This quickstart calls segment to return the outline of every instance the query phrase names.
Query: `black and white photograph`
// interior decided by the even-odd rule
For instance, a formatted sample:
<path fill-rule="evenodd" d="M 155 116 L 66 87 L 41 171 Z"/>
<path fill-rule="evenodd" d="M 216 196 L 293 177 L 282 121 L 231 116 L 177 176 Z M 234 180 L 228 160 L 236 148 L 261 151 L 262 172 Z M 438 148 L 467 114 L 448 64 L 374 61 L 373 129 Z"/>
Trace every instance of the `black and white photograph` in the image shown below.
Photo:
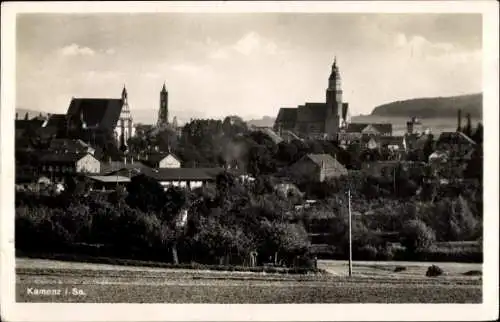
<path fill-rule="evenodd" d="M 77 318 L 60 312 L 77 312 L 89 320 L 99 317 L 86 304 L 145 304 L 130 315 L 107 315 L 106 320 L 137 318 L 142 320 L 183 319 L 178 310 L 175 316 L 149 314 L 147 304 L 176 304 L 284 304 L 272 316 L 246 305 L 238 319 L 334 319 L 365 314 L 364 319 L 385 318 L 360 307 L 338 306 L 344 304 L 451 304 L 441 315 L 469 312 L 454 319 L 498 318 L 498 280 L 498 3 L 491 1 L 428 1 L 429 10 L 417 2 L 378 3 L 306 2 L 251 2 L 176 2 L 168 3 L 39 3 L 2 3 L 1 209 L 2 320 L 43 320 L 43 305 L 54 305 L 54 320 Z M 423 305 L 399 313 L 399 319 L 430 319 L 434 316 Z M 185 317 L 199 320 L 221 315 L 204 315 L 185 306 Z M 292 304 L 326 304 L 325 309 L 313 309 Z M 391 306 L 376 312 L 390 314 Z M 234 306 L 229 316 L 238 318 Z"/>

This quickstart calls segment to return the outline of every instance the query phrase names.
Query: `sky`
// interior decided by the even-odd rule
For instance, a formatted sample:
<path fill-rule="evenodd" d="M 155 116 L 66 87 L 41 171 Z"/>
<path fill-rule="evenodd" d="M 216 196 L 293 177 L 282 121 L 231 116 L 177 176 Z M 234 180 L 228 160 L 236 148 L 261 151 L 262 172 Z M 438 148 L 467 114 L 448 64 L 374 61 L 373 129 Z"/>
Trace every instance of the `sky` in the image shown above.
<path fill-rule="evenodd" d="M 16 107 L 52 113 L 65 113 L 72 97 L 100 97 L 119 98 L 122 88 L 126 84 L 131 112 L 142 122 L 155 122 L 159 105 L 159 93 L 165 81 L 169 94 L 169 109 L 180 117 L 222 117 L 226 115 L 238 115 L 246 119 L 276 115 L 280 107 L 294 107 L 305 102 L 324 102 L 328 77 L 335 56 L 340 69 L 345 101 L 349 103 L 351 115 L 370 113 L 375 106 L 393 101 L 421 97 L 446 96 L 482 92 L 482 22 L 479 14 L 408 14 L 312 13 L 162 13 L 114 14 L 107 13 L 79 14 L 37 14 L 18 14 L 17 23 L 16 88 Z"/>

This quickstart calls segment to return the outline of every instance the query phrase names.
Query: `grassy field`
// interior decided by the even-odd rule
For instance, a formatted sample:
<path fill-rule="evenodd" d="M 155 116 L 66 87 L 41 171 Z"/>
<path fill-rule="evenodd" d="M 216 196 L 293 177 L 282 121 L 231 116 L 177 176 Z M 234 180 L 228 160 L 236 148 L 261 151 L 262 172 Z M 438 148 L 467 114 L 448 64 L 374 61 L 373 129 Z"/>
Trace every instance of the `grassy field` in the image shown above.
<path fill-rule="evenodd" d="M 235 272 L 217 272 L 136 267 L 113 267 L 109 265 L 74 263 L 60 263 L 56 261 L 17 259 L 16 300 L 20 302 L 77 302 L 100 303 L 481 303 L 481 277 L 458 278 L 458 274 L 437 278 L 429 278 L 409 275 L 404 278 L 393 278 L 390 274 L 367 276 L 360 275 L 352 278 L 333 275 L 307 275 L 301 276 Z M 60 295 L 38 295 L 30 294 L 36 289 L 61 289 Z"/>

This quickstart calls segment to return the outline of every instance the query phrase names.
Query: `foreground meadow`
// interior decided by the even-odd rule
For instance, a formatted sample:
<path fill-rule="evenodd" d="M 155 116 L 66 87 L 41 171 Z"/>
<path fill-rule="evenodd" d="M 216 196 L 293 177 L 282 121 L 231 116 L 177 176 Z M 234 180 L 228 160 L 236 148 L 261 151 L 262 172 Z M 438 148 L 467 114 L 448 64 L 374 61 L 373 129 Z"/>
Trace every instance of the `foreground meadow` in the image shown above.
<path fill-rule="evenodd" d="M 76 302 L 99 303 L 480 303 L 482 296 L 480 276 L 465 278 L 454 274 L 437 278 L 430 278 L 408 274 L 393 279 L 389 274 L 368 276 L 361 275 L 350 278 L 330 274 L 297 276 L 268 274 L 236 273 L 132 267 L 127 269 L 122 267 L 113 269 L 112 265 L 86 264 L 75 263 L 58 265 L 57 261 L 44 261 L 39 263 L 35 260 L 24 260 L 17 266 L 16 291 L 16 301 L 21 302 Z M 61 289 L 60 294 L 44 295 L 33 295 L 33 289 Z"/>

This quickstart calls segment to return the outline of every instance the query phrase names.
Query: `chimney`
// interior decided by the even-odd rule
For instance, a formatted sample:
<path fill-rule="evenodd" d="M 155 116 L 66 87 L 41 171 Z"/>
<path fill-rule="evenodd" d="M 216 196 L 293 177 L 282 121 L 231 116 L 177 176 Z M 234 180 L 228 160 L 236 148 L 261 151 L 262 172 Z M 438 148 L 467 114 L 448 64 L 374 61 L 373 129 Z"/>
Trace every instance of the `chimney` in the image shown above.
<path fill-rule="evenodd" d="M 15 120 L 18 120 L 18 113 L 16 112 L 15 116 Z"/>
<path fill-rule="evenodd" d="M 457 128 L 457 131 L 461 131 L 461 109 L 459 109 L 458 112 Z"/>

